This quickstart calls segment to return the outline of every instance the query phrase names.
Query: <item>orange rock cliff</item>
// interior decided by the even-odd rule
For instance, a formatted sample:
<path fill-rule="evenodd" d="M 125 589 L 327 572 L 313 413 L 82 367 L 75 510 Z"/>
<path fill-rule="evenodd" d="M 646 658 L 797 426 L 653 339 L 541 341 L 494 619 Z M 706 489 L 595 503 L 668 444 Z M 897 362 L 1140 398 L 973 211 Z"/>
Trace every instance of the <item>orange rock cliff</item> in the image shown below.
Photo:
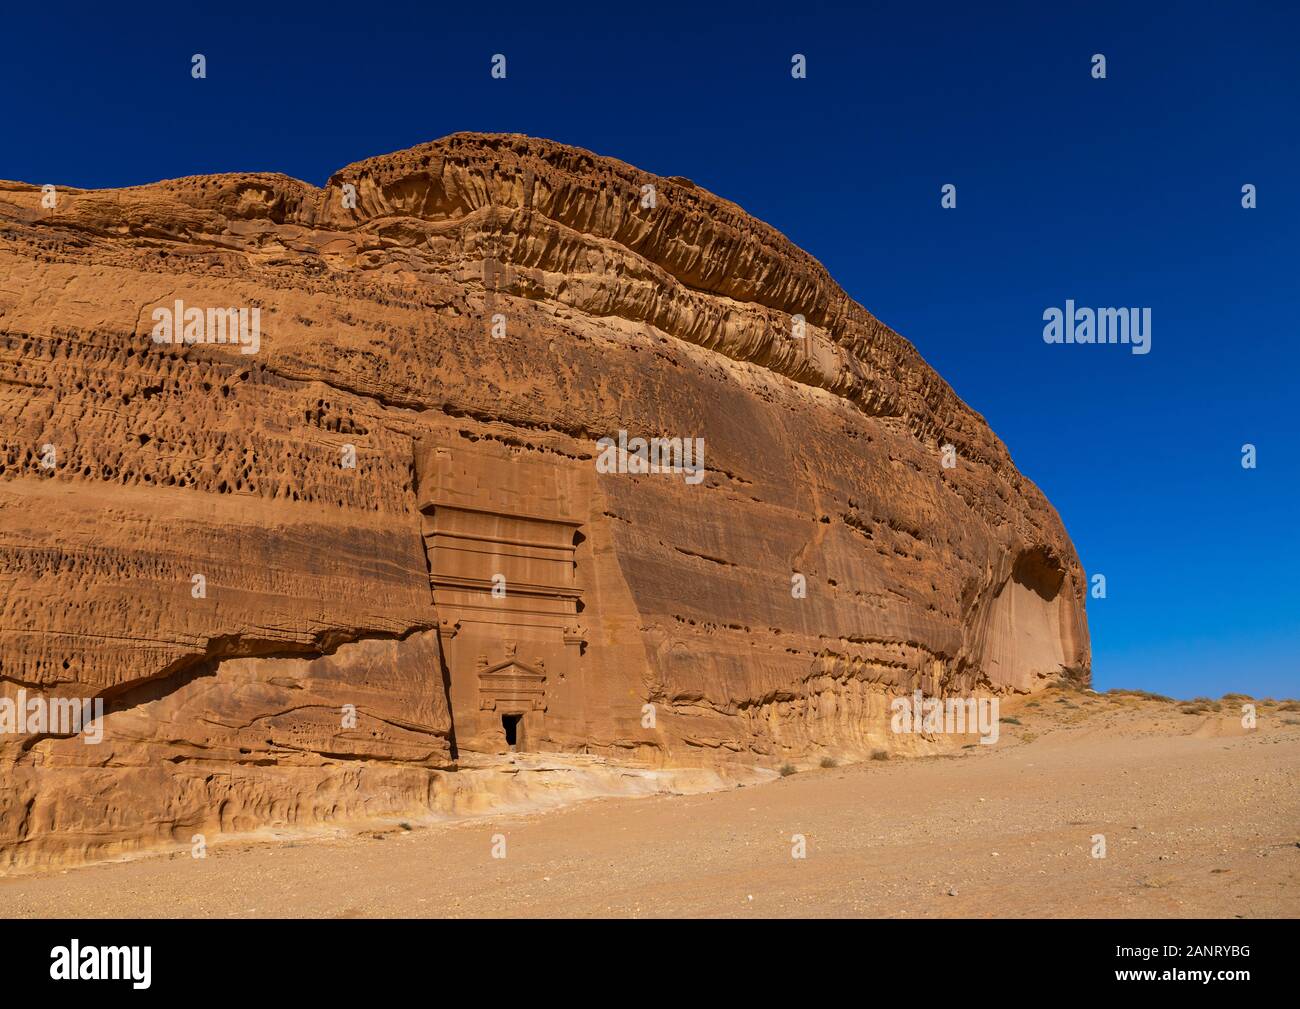
<path fill-rule="evenodd" d="M 888 699 L 901 693 L 1027 692 L 1061 674 L 1085 680 L 1091 668 L 1081 565 L 1056 513 L 988 427 L 903 339 L 846 296 L 817 261 L 736 206 L 680 178 L 660 178 L 576 148 L 521 136 L 462 134 L 341 169 L 323 189 L 273 173 L 196 177 L 103 192 L 0 182 L 0 696 L 102 700 L 94 741 L 55 726 L 0 734 L 0 866 L 39 866 L 190 840 L 191 834 L 328 822 L 429 806 L 468 760 L 506 748 L 605 755 L 652 766 L 757 764 L 890 747 Z M 683 472 L 642 472 L 637 438 L 699 446 L 703 457 Z M 597 465 L 620 436 L 630 446 L 618 465 Z"/>

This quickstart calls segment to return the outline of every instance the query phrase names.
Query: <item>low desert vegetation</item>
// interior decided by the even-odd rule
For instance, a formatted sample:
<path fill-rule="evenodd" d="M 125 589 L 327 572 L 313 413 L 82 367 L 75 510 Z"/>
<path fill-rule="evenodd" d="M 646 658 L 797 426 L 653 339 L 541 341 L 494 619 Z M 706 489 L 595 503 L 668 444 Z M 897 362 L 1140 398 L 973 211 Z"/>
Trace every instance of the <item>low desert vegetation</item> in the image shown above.
<path fill-rule="evenodd" d="M 837 762 L 834 757 L 825 756 L 820 759 L 819 767 L 826 769 L 837 767 Z"/>
<path fill-rule="evenodd" d="M 890 759 L 889 751 L 882 749 L 874 749 L 871 755 L 871 759 L 874 761 L 882 761 Z"/>
<path fill-rule="evenodd" d="M 797 769 L 791 763 L 784 763 L 779 769 L 779 774 L 783 777 L 789 776 L 797 773 Z"/>
<path fill-rule="evenodd" d="M 1166 703 L 1174 703 L 1174 699 L 1165 695 L 1143 690 L 1118 688 L 1112 688 L 1106 691 L 1106 695 L 1117 698 L 1130 697 Z"/>

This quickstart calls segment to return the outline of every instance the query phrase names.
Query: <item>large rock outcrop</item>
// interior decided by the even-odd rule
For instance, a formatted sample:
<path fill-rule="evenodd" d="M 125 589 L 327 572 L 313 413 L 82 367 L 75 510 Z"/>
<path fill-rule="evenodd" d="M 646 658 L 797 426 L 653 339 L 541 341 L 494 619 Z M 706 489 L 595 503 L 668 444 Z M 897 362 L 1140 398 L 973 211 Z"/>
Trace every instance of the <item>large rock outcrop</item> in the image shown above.
<path fill-rule="evenodd" d="M 735 206 L 679 178 L 655 178 L 613 159 L 526 136 L 460 135 L 343 168 L 321 189 L 281 175 L 218 175 L 101 192 L 0 182 L 0 695 L 103 699 L 102 742 L 50 732 L 0 734 L 0 864 L 39 865 L 189 839 L 192 833 L 311 823 L 432 804 L 454 769 L 505 746 L 614 755 L 658 765 L 777 761 L 889 745 L 887 699 L 901 692 L 1027 691 L 1061 673 L 1086 678 L 1090 664 L 1081 567 L 1056 514 L 990 430 L 904 340 L 850 299 L 814 259 Z M 600 438 L 704 439 L 703 472 L 607 472 Z M 243 342 L 185 342 L 184 325 L 237 326 L 230 307 L 258 329 Z"/>

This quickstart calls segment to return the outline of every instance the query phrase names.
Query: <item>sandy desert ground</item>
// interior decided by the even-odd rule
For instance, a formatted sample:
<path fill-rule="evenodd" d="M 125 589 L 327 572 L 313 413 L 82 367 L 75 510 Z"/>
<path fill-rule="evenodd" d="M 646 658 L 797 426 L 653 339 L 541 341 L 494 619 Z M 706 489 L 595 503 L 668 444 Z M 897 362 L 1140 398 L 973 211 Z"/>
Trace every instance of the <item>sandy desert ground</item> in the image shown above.
<path fill-rule="evenodd" d="M 0 881 L 2 916 L 366 917 L 595 916 L 1296 917 L 1300 912 L 1300 702 L 1258 702 L 1259 727 L 1249 732 L 1240 725 L 1240 699 L 1176 703 L 1141 696 L 1056 689 L 1002 704 L 1002 738 L 996 746 L 972 746 L 947 756 L 809 768 L 768 783 L 706 794 L 587 801 L 553 812 L 495 816 L 411 829 L 396 823 L 324 839 L 214 845 L 203 860 L 179 853 Z M 506 858 L 493 858 L 493 835 L 505 835 Z M 1105 835 L 1106 858 L 1092 857 L 1096 834 Z M 796 835 L 803 835 L 807 857 L 795 859 Z"/>

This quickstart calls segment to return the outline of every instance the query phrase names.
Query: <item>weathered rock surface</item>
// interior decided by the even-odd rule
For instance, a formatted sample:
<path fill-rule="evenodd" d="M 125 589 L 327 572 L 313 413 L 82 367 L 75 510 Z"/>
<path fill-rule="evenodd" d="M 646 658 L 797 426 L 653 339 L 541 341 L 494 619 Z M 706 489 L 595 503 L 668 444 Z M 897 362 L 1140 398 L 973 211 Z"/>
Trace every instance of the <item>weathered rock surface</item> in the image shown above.
<path fill-rule="evenodd" d="M 269 825 L 303 825 L 435 806 L 459 767 L 507 746 L 621 756 L 658 766 L 781 761 L 900 745 L 888 732 L 888 698 L 903 692 L 1026 691 L 1063 672 L 1086 679 L 1090 663 L 1081 566 L 1056 514 L 989 429 L 904 340 L 847 297 L 815 260 L 735 206 L 681 179 L 660 179 L 578 149 L 526 137 L 464 134 L 344 168 L 322 189 L 276 174 L 197 177 L 114 191 L 56 190 L 52 209 L 38 186 L 0 182 L 0 696 L 103 698 L 102 742 L 42 733 L 0 735 L 0 864 L 38 866 Z M 599 472 L 597 439 L 703 438 L 705 475 Z M 258 344 L 155 342 L 156 309 L 257 309 Z"/>

